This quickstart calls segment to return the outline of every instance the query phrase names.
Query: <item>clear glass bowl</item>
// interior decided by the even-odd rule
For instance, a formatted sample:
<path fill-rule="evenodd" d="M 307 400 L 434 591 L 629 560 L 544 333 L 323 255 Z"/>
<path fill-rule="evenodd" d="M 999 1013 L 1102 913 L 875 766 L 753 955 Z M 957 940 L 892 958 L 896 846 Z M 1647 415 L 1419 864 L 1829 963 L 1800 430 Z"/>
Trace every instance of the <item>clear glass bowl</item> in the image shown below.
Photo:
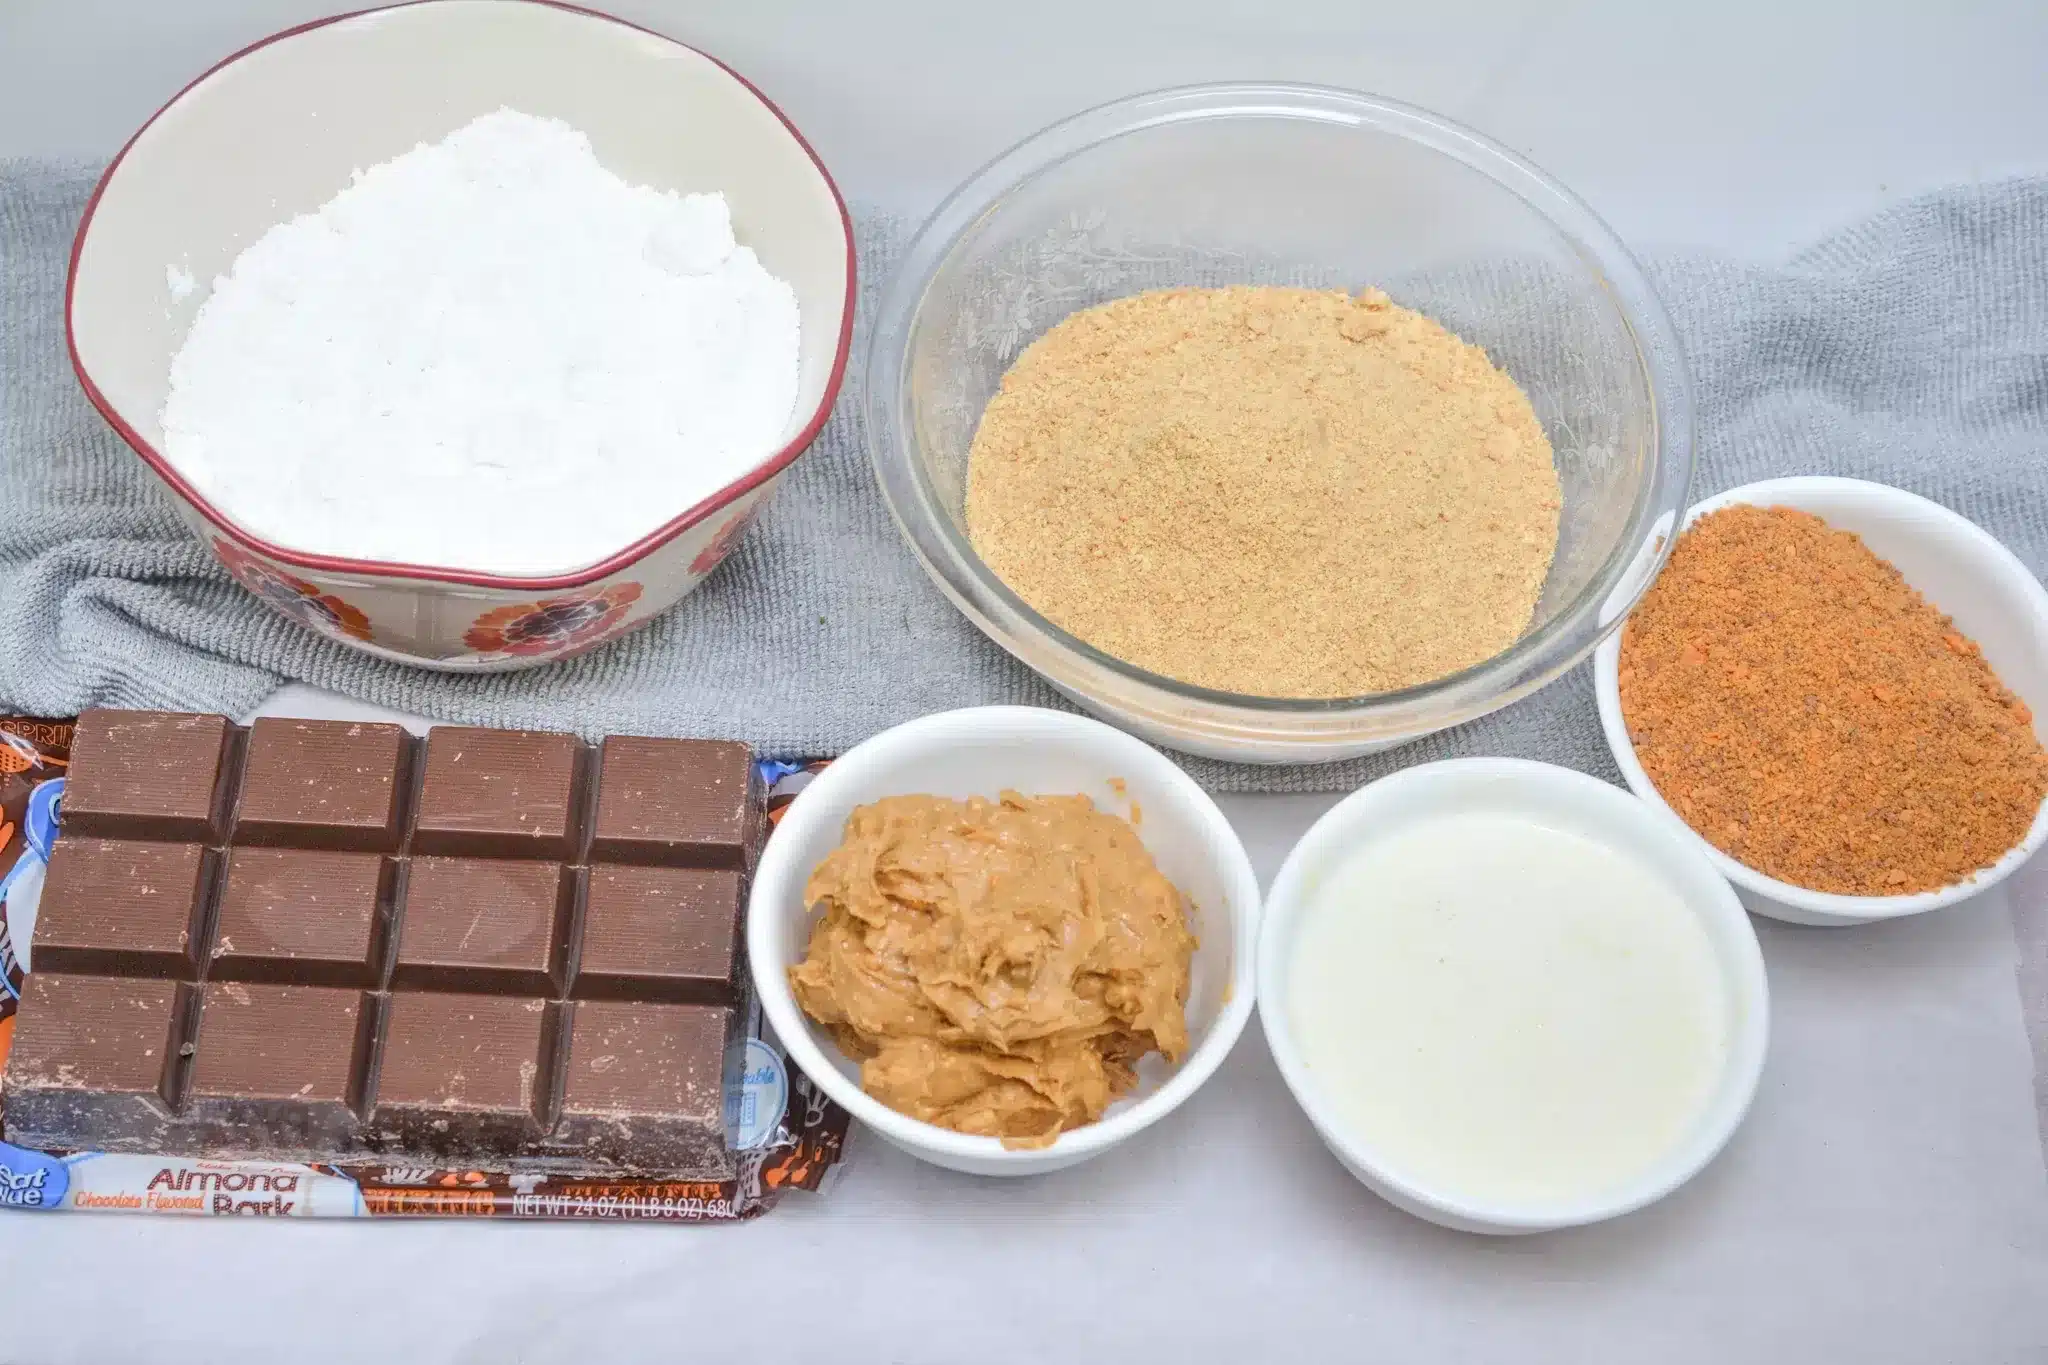
<path fill-rule="evenodd" d="M 1668 555 L 1669 529 L 1684 506 L 1694 463 L 1690 390 L 1680 348 L 1652 286 L 1612 232 L 1570 192 L 1500 145 L 1444 119 L 1388 100 L 1328 88 L 1235 83 L 1168 90 L 1101 106 L 1042 131 L 982 169 L 944 202 L 910 245 L 875 317 L 863 401 L 871 460 L 902 532 L 939 586 L 984 633 L 1082 706 L 1161 745 L 1240 762 L 1317 762 L 1371 752 L 1477 717 L 1526 695 L 1583 660 L 1624 615 Z M 1383 289 L 1485 348 L 1527 391 L 1554 447 L 1564 497 L 1558 552 L 1529 629 L 1506 652 L 1435 683 L 1332 701 L 1260 698 L 1194 687 L 1117 660 L 1061 630 L 1009 590 L 972 550 L 964 517 L 967 453 L 982 410 L 1020 350 L 1073 311 L 1144 289 L 1235 282 Z"/>

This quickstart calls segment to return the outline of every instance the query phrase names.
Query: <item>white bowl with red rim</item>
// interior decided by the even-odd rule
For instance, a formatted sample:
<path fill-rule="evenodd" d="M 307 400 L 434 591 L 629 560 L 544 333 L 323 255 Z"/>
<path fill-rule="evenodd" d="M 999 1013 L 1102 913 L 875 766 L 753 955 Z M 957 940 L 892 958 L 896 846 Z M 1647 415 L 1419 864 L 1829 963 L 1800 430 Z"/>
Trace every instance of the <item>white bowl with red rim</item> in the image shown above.
<path fill-rule="evenodd" d="M 205 72 L 146 123 L 114 159 L 88 203 L 73 245 L 66 322 L 74 367 L 89 398 L 173 495 L 180 514 L 246 588 L 316 631 L 381 658 L 450 671 L 502 671 L 577 654 L 644 624 L 697 586 L 732 548 L 783 474 L 821 429 L 842 381 L 851 333 L 855 276 L 850 220 L 831 178 L 796 128 L 756 88 L 709 55 L 614 18 L 542 0 L 427 0 L 318 21 L 265 38 Z M 302 553 L 254 535 L 201 496 L 162 455 L 159 421 L 171 364 L 211 281 L 270 226 L 318 207 L 349 183 L 351 172 L 391 158 L 501 107 L 564 120 L 588 135 L 602 164 L 629 181 L 682 192 L 721 191 L 729 202 L 736 236 L 797 293 L 802 329 L 798 399 L 779 447 L 746 475 L 596 563 L 548 577 L 520 577 Z M 175 263 L 203 286 L 174 299 L 165 272 Z"/>

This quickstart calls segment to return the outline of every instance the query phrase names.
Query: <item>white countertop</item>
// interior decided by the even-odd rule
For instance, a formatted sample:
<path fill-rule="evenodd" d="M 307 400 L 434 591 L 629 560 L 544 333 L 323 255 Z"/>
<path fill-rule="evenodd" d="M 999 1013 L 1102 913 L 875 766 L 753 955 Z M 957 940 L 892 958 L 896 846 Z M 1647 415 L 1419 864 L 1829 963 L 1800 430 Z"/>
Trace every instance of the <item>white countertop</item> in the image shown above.
<path fill-rule="evenodd" d="M 744 1228 L 192 1221 L 113 1216 L 7 1217 L 0 1229 L 0 1361 L 679 1360 L 725 1351 L 750 1361 L 1268 1358 L 1287 1350 L 1406 1362 L 2037 1362 L 2048 1358 L 2048 1202 L 2008 902 L 1997 893 L 1942 917 L 1861 931 L 1805 931 L 1760 923 L 1773 996 L 1773 1051 L 1754 1113 L 1726 1155 L 1665 1205 L 1599 1229 L 1507 1242 L 1444 1233 L 1380 1205 L 1326 1157 L 1283 1090 L 1254 1026 L 1213 1083 L 1168 1123 L 1087 1168 L 1027 1182 L 975 1182 L 860 1142 L 837 1189 Z M 759 0 L 727 6 L 616 0 L 609 7 L 713 51 L 756 81 L 804 128 L 851 197 L 915 212 L 1001 146 L 1078 107 L 1139 89 L 1191 80 L 1266 77 L 1339 83 L 1418 101 L 1498 135 L 1583 193 L 1633 244 L 1699 243 L 1764 258 L 1904 194 L 1957 180 L 2048 170 L 2048 7 L 2025 0 L 1952 6 L 1645 5 L 1638 0 L 1463 0 L 1432 6 L 1243 0 L 988 6 L 949 0 Z M 323 11 L 339 0 L 5 0 L 0 6 L 0 155 L 105 155 L 184 80 L 235 46 Z M 1226 798 L 1264 878 L 1332 797 Z M 290 687 L 264 709 L 322 715 L 360 708 Z M 2013 884 L 2029 910 L 2048 907 L 2048 871 L 2037 865 Z"/>

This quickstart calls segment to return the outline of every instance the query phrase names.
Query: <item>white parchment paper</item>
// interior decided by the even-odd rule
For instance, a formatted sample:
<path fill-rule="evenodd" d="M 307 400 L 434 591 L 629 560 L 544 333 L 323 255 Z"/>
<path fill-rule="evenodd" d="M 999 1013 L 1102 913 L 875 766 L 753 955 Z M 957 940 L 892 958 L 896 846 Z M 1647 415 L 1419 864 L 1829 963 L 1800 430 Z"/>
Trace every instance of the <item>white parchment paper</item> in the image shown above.
<path fill-rule="evenodd" d="M 379 1360 L 453 1362 L 734 1361 L 1006 1365 L 1051 1360 L 1250 1361 L 1310 1354 L 1344 1360 L 1652 1365 L 1787 1363 L 2034 1365 L 2048 1359 L 2048 1202 L 2008 905 L 1999 893 L 1951 913 L 1869 930 L 1803 930 L 1760 923 L 1773 997 L 1773 1049 L 1755 1109 L 1726 1154 L 1665 1204 L 1597 1229 L 1502 1241 L 1444 1232 L 1384 1206 L 1330 1160 L 1286 1094 L 1255 1026 L 1212 1082 L 1172 1119 L 1088 1167 L 1030 1181 L 980 1181 L 923 1166 L 873 1140 L 859 1140 L 837 1188 L 741 1228 L 542 1224 L 240 1222 L 26 1214 L 0 1220 L 0 1360 L 25 1362 Z M 1330 797 L 1227 797 L 1265 878 Z M 2021 882 L 2027 895 L 2048 893 L 2048 876 Z"/>

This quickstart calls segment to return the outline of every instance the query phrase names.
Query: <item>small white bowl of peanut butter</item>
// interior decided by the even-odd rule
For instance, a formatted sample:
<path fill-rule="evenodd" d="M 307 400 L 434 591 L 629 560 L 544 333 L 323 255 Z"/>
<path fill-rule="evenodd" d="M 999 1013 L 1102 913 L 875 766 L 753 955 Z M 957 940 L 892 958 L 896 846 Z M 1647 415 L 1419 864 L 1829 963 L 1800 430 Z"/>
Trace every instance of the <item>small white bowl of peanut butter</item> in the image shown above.
<path fill-rule="evenodd" d="M 1174 762 L 1141 741 L 1087 717 L 1044 709 L 991 706 L 931 715 L 873 736 L 828 767 L 785 810 L 754 877 L 747 926 L 750 967 L 765 1014 L 793 1061 L 824 1091 L 887 1141 L 928 1162 L 973 1174 L 1023 1175 L 1059 1169 L 1091 1158 L 1165 1117 L 1217 1070 L 1253 1011 L 1259 887 L 1246 851 L 1215 803 Z"/>

